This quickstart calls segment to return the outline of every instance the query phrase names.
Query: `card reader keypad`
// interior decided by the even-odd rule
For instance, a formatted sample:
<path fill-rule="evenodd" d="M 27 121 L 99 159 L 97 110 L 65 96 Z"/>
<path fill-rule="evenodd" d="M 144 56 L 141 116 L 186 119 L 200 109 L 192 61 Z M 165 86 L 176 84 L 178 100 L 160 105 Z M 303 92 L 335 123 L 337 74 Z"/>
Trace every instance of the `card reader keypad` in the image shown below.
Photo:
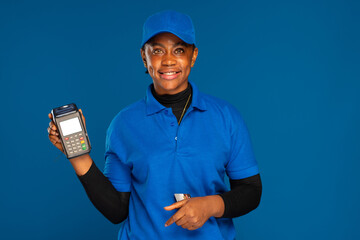
<path fill-rule="evenodd" d="M 87 150 L 87 144 L 86 146 L 85 139 L 83 133 L 76 133 L 63 138 L 65 143 L 65 144 L 67 147 L 69 154 L 79 153 L 83 151 Z"/>

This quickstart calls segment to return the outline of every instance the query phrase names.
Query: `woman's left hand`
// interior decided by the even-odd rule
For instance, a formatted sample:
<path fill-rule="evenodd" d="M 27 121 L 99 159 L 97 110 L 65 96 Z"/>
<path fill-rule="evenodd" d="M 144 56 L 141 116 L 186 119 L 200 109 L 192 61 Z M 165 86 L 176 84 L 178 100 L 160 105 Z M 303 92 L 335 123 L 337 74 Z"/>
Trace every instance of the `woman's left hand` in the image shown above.
<path fill-rule="evenodd" d="M 189 230 L 195 230 L 203 226 L 203 225 L 211 216 L 217 217 L 221 217 L 224 212 L 224 203 L 221 197 L 217 195 L 213 195 L 209 196 L 201 197 L 196 197 L 180 201 L 173 204 L 163 208 L 168 211 L 176 209 L 180 209 L 170 218 L 169 218 L 165 224 L 165 227 L 169 226 L 175 222 L 177 225 Z"/>

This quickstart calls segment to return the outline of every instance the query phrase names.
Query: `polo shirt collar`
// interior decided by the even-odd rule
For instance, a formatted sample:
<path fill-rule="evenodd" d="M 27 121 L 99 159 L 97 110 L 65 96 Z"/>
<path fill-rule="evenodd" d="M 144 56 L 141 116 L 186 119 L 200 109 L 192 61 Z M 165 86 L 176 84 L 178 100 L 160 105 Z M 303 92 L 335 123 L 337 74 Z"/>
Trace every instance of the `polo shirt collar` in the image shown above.
<path fill-rule="evenodd" d="M 156 100 L 151 91 L 151 85 L 149 85 L 147 89 L 145 100 L 146 104 L 146 111 L 147 115 L 150 115 L 159 112 L 164 109 L 167 108 L 161 104 Z M 195 108 L 201 111 L 206 111 L 206 105 L 203 98 L 196 85 L 191 81 L 189 81 L 192 87 L 192 93 L 193 95 L 191 104 L 189 108 Z"/>

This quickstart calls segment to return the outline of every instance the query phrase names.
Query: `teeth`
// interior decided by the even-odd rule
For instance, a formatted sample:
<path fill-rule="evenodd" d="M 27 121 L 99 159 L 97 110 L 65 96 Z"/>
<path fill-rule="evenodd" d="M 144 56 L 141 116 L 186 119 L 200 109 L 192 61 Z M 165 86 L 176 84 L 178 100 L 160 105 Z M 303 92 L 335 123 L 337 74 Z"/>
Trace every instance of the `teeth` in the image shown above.
<path fill-rule="evenodd" d="M 172 75 L 177 73 L 175 72 L 166 72 L 162 74 L 168 75 Z"/>

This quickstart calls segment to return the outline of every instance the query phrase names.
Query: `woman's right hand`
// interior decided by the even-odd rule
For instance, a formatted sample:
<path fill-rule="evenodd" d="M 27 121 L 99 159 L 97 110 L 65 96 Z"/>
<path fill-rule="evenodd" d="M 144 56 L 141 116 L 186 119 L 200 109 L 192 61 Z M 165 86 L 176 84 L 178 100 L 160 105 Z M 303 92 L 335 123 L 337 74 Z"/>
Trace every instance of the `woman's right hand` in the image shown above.
<path fill-rule="evenodd" d="M 48 129 L 47 127 L 48 134 L 49 140 L 50 140 L 52 144 L 62 152 L 64 152 L 63 145 L 62 147 L 61 141 L 59 137 L 59 132 L 55 124 L 54 125 L 53 117 L 51 113 L 49 113 L 48 116 L 51 121 L 50 121 Z"/>
<path fill-rule="evenodd" d="M 48 116 L 51 121 L 50 121 L 48 129 L 47 127 L 48 134 L 49 140 L 50 140 L 52 144 L 62 152 L 64 152 L 63 146 L 62 146 L 59 134 L 59 132 L 53 120 L 53 117 L 51 113 L 49 113 Z M 84 123 L 86 126 L 84 115 L 83 117 L 82 111 L 80 108 L 79 111 L 81 114 Z"/>

